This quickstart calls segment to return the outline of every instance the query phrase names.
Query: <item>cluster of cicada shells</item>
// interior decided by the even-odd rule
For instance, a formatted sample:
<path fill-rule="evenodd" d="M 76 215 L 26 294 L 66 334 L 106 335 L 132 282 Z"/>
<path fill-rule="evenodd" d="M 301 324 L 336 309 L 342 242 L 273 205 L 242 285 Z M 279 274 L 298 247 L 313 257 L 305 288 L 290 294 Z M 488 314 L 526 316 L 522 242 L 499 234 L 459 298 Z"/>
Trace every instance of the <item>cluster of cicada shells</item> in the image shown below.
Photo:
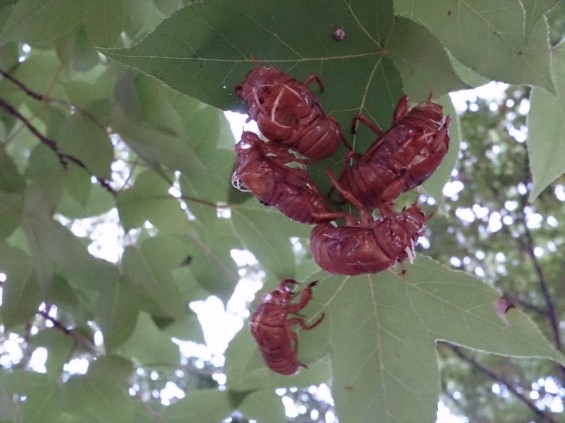
<path fill-rule="evenodd" d="M 374 122 L 362 115 L 354 116 L 352 128 L 359 122 L 369 127 L 378 137 L 363 154 L 351 150 L 346 156 L 343 168 L 337 178 L 328 168 L 327 175 L 333 185 L 329 195 L 324 195 L 306 172 L 307 164 L 333 155 L 342 143 L 347 145 L 337 121 L 325 113 L 320 103 L 308 86 L 315 82 L 323 92 L 323 84 L 318 76 L 310 76 L 303 82 L 273 67 L 256 66 L 236 88 L 237 94 L 246 102 L 250 119 L 255 120 L 263 137 L 245 130 L 235 148 L 237 160 L 232 182 L 236 188 L 250 192 L 265 205 L 275 207 L 284 215 L 300 223 L 315 224 L 310 236 L 310 246 L 313 259 L 325 271 L 336 274 L 355 275 L 382 271 L 407 258 L 413 260 L 415 242 L 423 233 L 428 219 L 416 202 L 399 212 L 394 210 L 394 204 L 399 195 L 422 184 L 440 165 L 449 147 L 448 127 L 450 119 L 444 116 L 441 106 L 429 100 L 410 109 L 407 96 L 400 99 L 394 113 L 392 127 L 385 132 Z M 310 302 L 314 281 L 303 289 L 298 302 L 292 302 L 292 287 L 299 283 L 291 279 L 283 279 L 277 288 L 265 296 L 251 318 L 250 327 L 265 362 L 270 369 L 279 374 L 290 375 L 306 365 L 297 360 L 298 342 L 294 327 L 299 326 L 306 331 L 321 323 L 323 314 L 310 326 L 300 317 L 288 317 L 302 309 Z M 331 208 L 329 198 L 333 190 L 338 192 L 341 202 L 348 203 L 358 210 L 356 216 Z M 381 217 L 374 217 L 373 210 L 378 210 Z"/>
<path fill-rule="evenodd" d="M 236 146 L 237 161 L 232 183 L 238 188 L 249 191 L 265 205 L 273 206 L 286 216 L 303 224 L 316 224 L 310 236 L 310 245 L 313 258 L 322 269 L 334 274 L 355 275 L 382 271 L 407 258 L 413 259 L 415 242 L 423 233 L 428 218 L 416 203 L 401 211 L 394 211 L 394 203 L 399 195 L 420 185 L 439 167 L 449 147 L 448 127 L 450 119 L 444 115 L 441 106 L 429 100 L 410 109 L 407 96 L 400 99 L 394 113 L 392 126 L 385 132 L 374 122 L 362 115 L 356 115 L 353 119 L 354 126 L 357 122 L 364 124 L 377 134 L 376 141 L 363 153 L 349 151 L 339 176 L 334 176 L 329 169 L 327 173 L 342 202 L 346 202 L 358 209 L 358 214 L 354 216 L 330 207 L 329 195 L 324 195 L 312 180 L 306 170 L 308 164 L 332 155 L 345 140 L 337 121 L 325 113 L 320 103 L 309 87 L 314 82 L 322 92 L 324 87 L 319 77 L 310 75 L 303 83 L 274 67 L 258 66 L 248 73 L 244 81 L 236 87 L 237 94 L 246 102 L 250 119 L 255 120 L 263 137 L 245 131 Z M 380 211 L 380 218 L 373 217 L 373 210 Z"/>

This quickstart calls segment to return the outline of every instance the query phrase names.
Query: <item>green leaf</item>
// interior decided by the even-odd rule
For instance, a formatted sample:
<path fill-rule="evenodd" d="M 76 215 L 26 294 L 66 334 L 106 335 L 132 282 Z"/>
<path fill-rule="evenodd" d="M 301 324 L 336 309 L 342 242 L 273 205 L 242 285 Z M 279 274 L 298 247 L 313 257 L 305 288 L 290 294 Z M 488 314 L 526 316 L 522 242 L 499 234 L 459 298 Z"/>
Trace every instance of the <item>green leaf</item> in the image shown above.
<path fill-rule="evenodd" d="M 54 383 L 46 375 L 20 369 L 13 369 L 10 371 L 4 371 L 0 372 L 0 378 L 8 392 L 19 397 L 25 396 L 26 400 L 17 404 L 15 411 L 16 421 L 31 422 L 57 422 L 58 418 L 62 411 L 63 397 L 61 389 L 59 384 Z M 0 413 L 4 410 L 0 407 Z"/>
<path fill-rule="evenodd" d="M 3 191 L 0 191 L 0 239 L 7 239 L 21 223 L 21 212 L 23 205 L 23 198 L 21 194 L 11 193 L 7 193 Z"/>
<path fill-rule="evenodd" d="M 230 415 L 233 410 L 233 406 L 231 405 L 229 393 L 225 391 L 221 391 L 214 389 L 192 390 L 187 397 L 176 402 L 165 410 L 166 421 L 171 423 L 176 422 L 180 423 L 191 422 L 219 422 Z"/>
<path fill-rule="evenodd" d="M 7 153 L 3 146 L 0 150 L 0 191 L 9 192 L 22 192 L 25 186 L 25 180 L 18 170 L 12 158 Z"/>
<path fill-rule="evenodd" d="M 114 197 L 105 189 L 97 184 L 93 184 L 84 172 L 77 170 L 76 177 L 67 179 L 68 184 L 65 186 L 66 190 L 63 194 L 57 207 L 57 212 L 71 219 L 81 219 L 101 215 L 109 211 L 116 206 Z M 86 180 L 84 180 L 79 175 L 86 176 Z M 81 179 L 85 184 L 81 186 Z M 79 191 L 80 187 L 84 190 Z M 86 182 L 89 183 L 87 188 Z"/>
<path fill-rule="evenodd" d="M 295 0 L 275 4 L 258 1 L 240 0 L 227 3 L 217 0 L 203 3 L 192 3 L 171 16 L 139 44 L 131 49 L 101 50 L 109 57 L 139 69 L 162 80 L 173 88 L 222 109 L 238 108 L 239 102 L 233 90 L 251 68 L 250 55 L 263 64 L 275 64 L 283 70 L 291 70 L 299 79 L 316 72 L 323 79 L 326 87 L 322 100 L 328 112 L 348 121 L 356 110 L 379 119 L 391 111 L 402 90 L 402 84 L 394 67 L 386 57 L 386 42 L 393 28 L 392 1 L 346 3 L 339 1 L 318 0 L 306 2 Z M 336 42 L 331 36 L 336 23 L 345 28 L 347 35 L 344 41 Z M 444 93 L 432 87 L 437 96 Z"/>
<path fill-rule="evenodd" d="M 128 358 L 143 365 L 179 365 L 180 355 L 178 346 L 172 342 L 171 337 L 160 331 L 149 315 L 141 311 L 138 317 L 136 326 L 134 331 L 130 338 L 124 343 L 117 350 L 121 356 Z"/>
<path fill-rule="evenodd" d="M 545 15 L 557 2 L 557 0 L 520 0 L 525 10 L 526 17 L 525 20 L 525 41 L 529 41 L 528 40 L 532 33 L 534 28 L 539 21 L 543 19 Z"/>
<path fill-rule="evenodd" d="M 31 422 L 35 421 L 50 422 L 56 422 L 61 412 L 63 401 L 63 397 L 60 386 L 49 380 L 42 384 L 26 390 L 26 400 L 22 406 L 23 413 L 22 420 Z"/>
<path fill-rule="evenodd" d="M 131 361 L 115 356 L 105 356 L 99 358 L 91 364 L 87 374 L 75 377 L 65 384 L 66 396 L 66 404 L 68 404 L 68 410 L 79 417 L 79 421 L 102 422 L 126 422 L 133 421 L 133 406 L 132 401 L 126 390 L 127 382 L 133 369 Z"/>
<path fill-rule="evenodd" d="M 97 322 L 100 326 L 104 337 L 104 344 L 107 352 L 111 352 L 117 347 L 123 344 L 133 333 L 136 325 L 139 309 L 139 307 L 135 300 L 137 296 L 130 285 L 120 280 L 115 283 L 106 286 L 100 293 L 96 310 Z"/>
<path fill-rule="evenodd" d="M 161 322 L 157 321 L 158 326 L 161 331 L 173 337 L 186 341 L 190 341 L 201 344 L 206 344 L 203 331 L 197 315 L 193 313 L 189 309 L 189 313 L 180 320 L 173 320 L 165 319 Z M 154 319 L 154 321 L 158 319 Z"/>
<path fill-rule="evenodd" d="M 136 179 L 133 187 L 119 193 L 117 200 L 118 211 L 120 215 L 120 220 L 125 229 L 129 230 L 133 228 L 141 227 L 146 221 L 150 221 L 154 225 L 162 232 L 166 232 L 175 233 L 181 231 L 187 231 L 189 226 L 188 217 L 186 213 L 182 210 L 178 199 L 169 194 L 170 184 L 160 175 L 150 170 L 147 170 L 140 174 Z"/>
<path fill-rule="evenodd" d="M 533 187 L 530 193 L 529 200 L 534 201 L 537 197 L 552 181 L 565 172 L 565 164 L 561 159 L 565 154 L 565 123 L 562 118 L 565 113 L 565 43 L 561 42 L 554 50 L 553 57 L 553 69 L 556 81 L 557 91 L 556 95 L 551 94 L 540 88 L 533 88 L 531 96 L 531 105 L 528 117 L 528 145 L 530 169 L 533 181 Z"/>
<path fill-rule="evenodd" d="M 312 226 L 295 223 L 280 213 L 276 208 L 262 205 L 254 198 L 232 210 L 232 223 L 236 234 L 246 248 L 250 250 L 265 269 L 279 279 L 293 276 L 295 272 L 295 258 L 290 241 L 290 236 L 299 236 L 306 237 Z"/>
<path fill-rule="evenodd" d="M 160 99 L 147 96 L 146 77 L 134 75 L 130 72 L 123 76 L 116 85 L 115 96 L 119 106 L 114 108 L 111 122 L 111 126 L 122 138 L 146 163 L 159 170 L 163 165 L 171 170 L 179 170 L 187 174 L 203 166 L 194 152 L 191 139 L 182 131 L 154 122 L 151 114 L 145 111 L 161 106 Z M 158 144 L 154 141 L 158 139 Z"/>
<path fill-rule="evenodd" d="M 58 138 L 57 143 L 61 154 L 67 154 L 81 161 L 86 167 L 89 173 L 104 178 L 109 178 L 110 174 L 110 165 L 113 159 L 114 151 L 108 135 L 104 130 L 83 115 L 75 114 L 67 117 L 64 125 L 64 129 Z"/>
<path fill-rule="evenodd" d="M 241 243 L 237 240 L 232 222 L 227 219 L 216 218 L 206 226 L 202 225 L 198 227 L 196 236 L 189 235 L 193 244 L 193 248 L 190 254 L 190 262 L 188 266 L 199 285 L 213 295 L 217 296 L 226 304 L 239 280 L 237 266 L 230 254 L 231 249 L 240 247 Z"/>
<path fill-rule="evenodd" d="M 49 202 L 41 186 L 33 185 L 27 189 L 22 220 L 22 226 L 27 238 L 30 253 L 33 258 L 35 273 L 41 287 L 46 293 L 49 289 L 55 269 L 64 274 L 73 286 L 79 288 L 87 290 L 98 289 L 102 284 L 110 282 L 115 272 L 115 268 L 104 261 L 91 256 L 84 245 L 67 229 L 52 219 Z"/>
<path fill-rule="evenodd" d="M 101 62 L 99 53 L 92 45 L 89 39 L 86 31 L 84 27 L 80 26 L 59 38 L 55 41 L 57 55 L 67 74 L 71 75 L 75 71 L 88 71 Z"/>
<path fill-rule="evenodd" d="M 73 338 L 63 333 L 61 330 L 53 328 L 45 328 L 30 339 L 30 346 L 35 348 L 40 347 L 46 348 L 48 352 L 46 365 L 47 371 L 47 377 L 54 383 L 58 383 L 64 365 L 67 363 L 71 356 L 72 351 L 75 346 L 75 342 Z"/>
<path fill-rule="evenodd" d="M 0 38 L 5 42 L 11 41 L 32 43 L 49 41 L 58 37 L 68 31 L 74 26 L 80 22 L 80 6 L 78 6 L 79 1 L 71 0 L 23 0 L 17 2 L 0 35 Z"/>
<path fill-rule="evenodd" d="M 6 422 L 10 421 L 14 421 L 15 417 L 16 409 L 15 405 L 13 402 L 12 397 L 3 384 L 2 380 L 0 380 L 0 420 Z"/>
<path fill-rule="evenodd" d="M 282 423 L 287 422 L 285 411 L 281 398 L 272 390 L 260 390 L 251 393 L 245 397 L 241 404 L 238 406 L 238 410 L 242 412 L 246 418 L 262 422 L 280 422 Z"/>
<path fill-rule="evenodd" d="M 406 18 L 396 17 L 393 31 L 387 47 L 390 52 L 390 57 L 398 69 L 402 77 L 406 94 L 410 96 L 412 101 L 418 102 L 423 101 L 431 95 L 436 96 L 440 93 L 445 93 L 459 89 L 468 88 L 455 72 L 442 45 L 428 29 Z"/>
<path fill-rule="evenodd" d="M 124 0 L 87 0 L 81 2 L 81 13 L 84 18 L 84 23 L 87 29 L 89 37 L 94 44 L 100 46 L 106 46 L 110 47 L 115 45 L 124 29 L 124 26 L 127 15 L 127 6 L 134 4 Z"/>
<path fill-rule="evenodd" d="M 520 357 L 544 357 L 563 363 L 565 358 L 556 351 L 531 320 L 523 313 L 514 309 L 503 318 L 496 314 L 494 304 L 499 294 L 477 280 L 463 273 L 452 271 L 427 258 L 422 257 L 409 267 L 406 276 L 399 276 L 391 271 L 356 277 L 338 277 L 320 273 L 312 277 L 321 281 L 316 287 L 313 314 L 326 311 L 326 320 L 319 326 L 328 325 L 331 345 L 332 373 L 332 388 L 338 414 L 344 421 L 369 421 L 380 415 L 384 422 L 400 421 L 404 422 L 434 421 L 437 405 L 438 370 L 435 343 L 440 340 L 483 351 Z"/>
<path fill-rule="evenodd" d="M 513 0 L 500 0 L 496 2 L 489 0 L 478 0 L 471 2 L 463 2 L 459 0 L 445 0 L 437 7 L 431 7 L 427 2 L 414 2 L 410 0 L 395 0 L 395 12 L 399 15 L 409 18 L 427 27 L 451 53 L 461 63 L 487 78 L 515 84 L 524 84 L 537 85 L 553 92 L 555 88 L 550 73 L 550 48 L 548 40 L 547 25 L 543 19 L 533 26 L 529 37 L 525 37 L 524 11 L 520 3 Z"/>
<path fill-rule="evenodd" d="M 33 270 L 32 258 L 22 250 L 10 246 L 4 243 L 0 243 L 0 272 L 5 273 L 7 278 L 2 290 L 2 304 L 0 309 L 2 316 L 3 324 L 9 329 L 20 324 L 24 324 L 30 322 L 35 315 L 41 301 L 41 297 L 38 283 Z"/>
<path fill-rule="evenodd" d="M 152 307 L 148 311 L 160 317 L 169 317 L 182 320 L 187 311 L 187 306 L 171 273 L 171 268 L 180 267 L 188 249 L 187 243 L 173 237 L 158 237 L 145 240 L 140 249 L 130 246 L 126 247 L 122 257 L 122 268 L 124 277 L 133 288 L 139 291 L 139 295 L 144 295 Z"/>

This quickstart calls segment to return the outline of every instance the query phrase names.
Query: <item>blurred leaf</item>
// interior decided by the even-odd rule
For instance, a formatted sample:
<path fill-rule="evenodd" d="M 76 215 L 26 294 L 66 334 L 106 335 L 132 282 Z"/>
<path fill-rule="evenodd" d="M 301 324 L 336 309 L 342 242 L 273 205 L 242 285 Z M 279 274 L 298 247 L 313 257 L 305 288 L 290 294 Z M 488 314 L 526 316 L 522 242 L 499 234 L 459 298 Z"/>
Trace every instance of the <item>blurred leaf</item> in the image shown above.
<path fill-rule="evenodd" d="M 134 331 L 130 338 L 117 349 L 121 356 L 128 358 L 142 365 L 178 365 L 180 358 L 179 346 L 172 342 L 171 337 L 160 331 L 148 314 L 141 312 L 138 316 L 137 323 Z"/>
<path fill-rule="evenodd" d="M 100 326 L 104 337 L 104 344 L 107 352 L 111 352 L 117 347 L 123 344 L 134 332 L 139 312 L 139 308 L 135 301 L 136 295 L 131 286 L 120 280 L 115 283 L 107 286 L 101 291 L 96 310 L 97 322 Z"/>
<path fill-rule="evenodd" d="M 47 376 L 55 385 L 60 379 L 63 366 L 70 360 L 72 351 L 75 346 L 75 340 L 58 329 L 52 328 L 46 328 L 31 338 L 30 345 L 35 348 L 42 347 L 47 350 L 47 360 L 46 362 Z"/>
<path fill-rule="evenodd" d="M 0 239 L 4 239 L 10 236 L 16 228 L 18 228 L 21 223 L 21 212 L 23 205 L 23 197 L 19 194 L 11 193 L 7 193 L 3 191 L 0 191 Z"/>
<path fill-rule="evenodd" d="M 230 254 L 232 248 L 240 247 L 240 243 L 237 239 L 231 220 L 218 218 L 206 226 L 198 226 L 196 236 L 189 235 L 193 244 L 190 262 L 188 266 L 199 285 L 213 295 L 218 296 L 225 304 L 229 300 L 239 279 L 237 266 Z"/>
<path fill-rule="evenodd" d="M 255 420 L 259 422 L 270 422 L 274 423 L 279 422 L 281 423 L 288 422 L 282 400 L 273 390 L 260 390 L 251 393 L 244 398 L 243 402 L 239 405 L 238 409 L 249 419 Z"/>
<path fill-rule="evenodd" d="M 158 322 L 159 329 L 164 333 L 184 341 L 190 341 L 201 344 L 206 344 L 202 327 L 199 321 L 198 316 L 190 311 L 182 320 L 170 320 L 165 318 L 166 322 Z M 154 318 L 153 321 L 158 320 Z"/>
<path fill-rule="evenodd" d="M 115 45 L 124 29 L 124 23 L 128 10 L 128 6 L 133 4 L 125 0 L 87 0 L 80 3 L 79 9 L 83 17 L 83 21 L 87 29 L 89 37 L 95 45 L 111 47 Z"/>
<path fill-rule="evenodd" d="M 6 281 L 2 288 L 2 300 L 1 311 L 3 323 L 7 329 L 13 328 L 15 326 L 27 323 L 34 317 L 41 301 L 41 297 L 38 283 L 33 271 L 32 258 L 23 251 L 19 249 L 12 247 L 4 243 L 0 243 L 0 272 L 6 274 Z"/>
<path fill-rule="evenodd" d="M 0 380 L 3 382 L 6 389 L 10 394 L 20 396 L 25 395 L 26 401 L 18 403 L 15 409 L 16 420 L 10 421 L 39 422 L 57 422 L 58 418 L 62 411 L 63 397 L 60 386 L 52 382 L 46 375 L 20 369 L 13 369 L 10 371 L 5 371 L 0 372 Z M 17 404 L 14 400 L 13 404 Z M 0 409 L 0 413 L 4 410 Z"/>
<path fill-rule="evenodd" d="M 533 185 L 529 200 L 534 201 L 538 196 L 551 182 L 565 172 L 565 163 L 560 159 L 565 153 L 565 123 L 562 117 L 565 113 L 565 44 L 563 42 L 553 49 L 553 68 L 556 81 L 557 91 L 556 95 L 551 94 L 540 88 L 533 88 L 531 96 L 531 106 L 528 118 L 528 136 L 527 140 L 529 153 L 530 170 L 532 175 Z"/>
<path fill-rule="evenodd" d="M 311 230 L 311 226 L 296 223 L 281 214 L 277 209 L 260 204 L 256 199 L 253 198 L 232 210 L 232 222 L 235 232 L 245 247 L 253 253 L 264 268 L 278 279 L 294 276 L 295 270 L 295 258 L 290 240 L 291 236 L 307 237 L 307 233 Z"/>
<path fill-rule="evenodd" d="M 56 422 L 62 410 L 63 398 L 60 386 L 49 380 L 39 386 L 35 386 L 26 390 L 26 400 L 22 406 L 23 413 L 22 420 L 31 422 L 35 421 L 48 422 Z"/>
<path fill-rule="evenodd" d="M 75 71 L 87 71 L 91 69 L 95 66 L 100 63 L 100 56 L 88 38 L 87 32 L 83 26 L 76 27 L 70 32 L 64 35 L 56 40 L 56 48 L 57 56 L 64 67 L 66 72 L 70 74 Z"/>
<path fill-rule="evenodd" d="M 22 192 L 25 186 L 25 180 L 19 172 L 13 160 L 6 152 L 5 148 L 0 148 L 0 190 L 6 192 Z"/>
<path fill-rule="evenodd" d="M 72 27 L 80 22 L 80 10 L 79 2 L 82 6 L 82 1 L 66 0 L 21 0 L 16 3 L 8 20 L 5 25 L 0 37 L 5 42 L 11 41 L 32 43 L 49 41 L 69 31 Z"/>
<path fill-rule="evenodd" d="M 426 28 L 406 18 L 396 17 L 394 23 L 394 29 L 387 47 L 390 52 L 390 57 L 398 69 L 402 77 L 405 93 L 415 102 L 425 101 L 431 94 L 434 98 L 440 93 L 445 93 L 455 90 L 467 88 L 465 83 L 460 79 L 454 71 L 444 48 L 431 32 Z"/>
<path fill-rule="evenodd" d="M 131 246 L 125 248 L 122 258 L 122 268 L 124 276 L 135 290 L 139 290 L 139 295 L 144 295 L 156 308 L 151 311 L 162 317 L 170 317 L 181 320 L 187 312 L 187 306 L 171 273 L 172 268 L 180 267 L 188 249 L 187 243 L 175 237 L 157 237 L 145 240 L 139 249 Z"/>
<path fill-rule="evenodd" d="M 115 45 L 124 28 L 126 15 L 135 3 L 124 0 L 22 0 L 17 3 L 8 19 L 0 36 L 7 41 L 34 43 L 42 43 L 50 41 L 63 35 L 81 23 L 85 24 L 88 34 L 93 43 L 100 46 L 110 47 Z"/>
<path fill-rule="evenodd" d="M 143 77 L 134 75 L 130 72 L 123 76 L 116 85 L 115 94 L 119 107 L 115 107 L 112 116 L 111 126 L 134 151 L 148 164 L 156 169 L 165 166 L 172 170 L 179 170 L 187 174 L 197 169 L 202 169 L 202 164 L 193 150 L 192 142 L 186 134 L 165 125 L 157 124 L 152 121 L 151 115 L 147 115 L 146 111 L 160 106 L 159 99 L 146 96 L 146 81 Z"/>
<path fill-rule="evenodd" d="M 395 0 L 395 12 L 399 15 L 409 18 L 427 27 L 451 53 L 461 63 L 487 78 L 515 84 L 526 84 L 542 86 L 553 93 L 555 89 L 550 72 L 550 50 L 545 19 L 532 26 L 529 38 L 525 35 L 524 10 L 520 3 L 513 0 L 500 0 L 494 3 L 490 0 L 476 0 L 471 3 L 462 2 L 458 0 L 446 0 L 436 7 L 431 7 L 425 2 L 415 2 L 408 0 Z"/>
<path fill-rule="evenodd" d="M 41 287 L 44 291 L 48 291 L 55 268 L 65 275 L 74 286 L 85 289 L 93 289 L 106 282 L 114 269 L 107 262 L 95 258 L 89 254 L 85 246 L 67 229 L 52 219 L 45 195 L 40 186 L 34 186 L 29 187 L 26 193 L 22 225 L 28 242 L 30 253 L 33 258 L 35 273 Z"/>
<path fill-rule="evenodd" d="M 86 188 L 86 184 L 79 188 L 85 188 L 81 191 L 79 191 L 74 195 L 69 193 L 76 188 L 78 190 L 80 182 L 82 178 L 78 176 L 72 180 L 72 188 L 67 183 L 66 191 L 62 196 L 58 205 L 57 212 L 70 219 L 81 219 L 96 216 L 108 212 L 117 205 L 109 192 L 97 184 L 93 184 L 85 173 L 77 169 L 77 173 L 87 177 L 86 178 L 90 188 Z M 67 182 L 71 182 L 70 177 Z"/>
<path fill-rule="evenodd" d="M 57 142 L 60 152 L 74 157 L 80 160 L 86 167 L 89 173 L 104 178 L 109 178 L 110 174 L 110 165 L 113 159 L 114 151 L 107 133 L 89 119 L 79 114 L 68 116 L 64 124 L 64 129 L 58 138 Z"/>
<path fill-rule="evenodd" d="M 191 391 L 186 398 L 179 400 L 165 410 L 166 422 L 173 422 L 184 423 L 189 421 L 208 422 L 218 422 L 229 416 L 233 410 L 228 392 L 214 389 L 199 390 Z"/>
<path fill-rule="evenodd" d="M 187 214 L 182 210 L 178 199 L 169 194 L 170 184 L 161 176 L 151 170 L 147 170 L 137 176 L 133 187 L 120 192 L 117 198 L 117 205 L 120 216 L 120 221 L 126 230 L 134 228 L 141 227 L 146 221 L 150 221 L 154 225 L 161 231 L 174 233 L 186 231 L 189 225 Z"/>
<path fill-rule="evenodd" d="M 1 379 L 0 380 L 0 420 L 5 422 L 14 421 L 15 417 L 16 408 L 13 402 L 12 397 L 5 387 Z"/>
<path fill-rule="evenodd" d="M 91 364 L 86 375 L 73 377 L 65 386 L 66 390 L 66 403 L 70 412 L 76 415 L 80 421 L 101 422 L 128 422 L 133 420 L 133 404 L 126 390 L 127 381 L 133 369 L 130 361 L 114 356 L 104 356 L 99 358 Z"/>
<path fill-rule="evenodd" d="M 564 357 L 555 350 L 530 319 L 520 311 L 511 310 L 504 321 L 497 315 L 493 304 L 499 294 L 467 274 L 452 271 L 422 256 L 409 269 L 404 278 L 390 271 L 371 276 L 348 277 L 328 276 L 324 273 L 312 276 L 320 281 L 315 292 L 316 303 L 312 308 L 315 315 L 322 310 L 326 312 L 326 318 L 322 325 L 329 325 L 332 365 L 332 391 L 339 417 L 348 421 L 368 421 L 374 416 L 386 416 L 389 421 L 433 421 L 436 415 L 437 392 L 429 386 L 437 386 L 438 373 L 435 343 L 439 340 L 494 353 L 525 357 L 545 357 L 561 363 L 565 362 Z"/>

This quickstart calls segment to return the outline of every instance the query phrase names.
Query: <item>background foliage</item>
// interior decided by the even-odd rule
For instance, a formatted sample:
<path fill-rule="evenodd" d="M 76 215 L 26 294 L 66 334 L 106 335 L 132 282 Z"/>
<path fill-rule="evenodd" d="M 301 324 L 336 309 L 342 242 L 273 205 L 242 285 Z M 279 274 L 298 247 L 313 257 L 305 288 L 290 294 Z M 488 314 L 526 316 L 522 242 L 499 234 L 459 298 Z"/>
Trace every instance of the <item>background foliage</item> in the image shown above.
<path fill-rule="evenodd" d="M 0 306 L 0 422 L 65 422 L 304 421 L 385 422 L 434 421 L 439 399 L 472 422 L 562 422 L 565 393 L 562 349 L 563 273 L 563 162 L 565 95 L 564 5 L 550 0 L 408 1 L 243 1 L 116 0 L 112 1 L 23 0 L 0 2 L 0 269 L 2 302 Z M 420 256 L 403 277 L 394 270 L 360 277 L 337 277 L 319 271 L 309 256 L 307 241 L 311 227 L 293 222 L 231 187 L 235 141 L 222 110 L 243 111 L 233 89 L 257 62 L 275 65 L 301 79 L 315 72 L 327 88 L 318 98 L 346 129 L 353 114 L 362 112 L 386 126 L 398 99 L 407 93 L 415 103 L 432 95 L 452 117 L 450 153 L 438 171 L 419 191 L 429 213 L 439 203 L 420 246 Z M 217 332 L 231 324 L 221 318 L 237 301 L 246 303 L 241 319 L 257 304 L 233 293 L 263 283 L 262 293 L 274 288 L 281 277 L 320 281 L 304 316 L 313 320 L 322 311 L 327 317 L 317 329 L 301 334 L 300 359 L 311 367 L 292 377 L 277 376 L 266 369 L 247 329 L 238 332 L 224 355 L 211 354 L 212 337 L 194 311 L 211 295 L 222 304 L 214 326 Z M 484 84 L 492 79 L 512 84 L 497 102 L 471 101 L 459 119 L 447 93 Z M 344 150 L 309 170 L 324 189 L 323 169 L 342 166 Z M 375 139 L 367 130 L 349 139 L 361 152 Z M 493 306 L 502 296 L 516 307 L 503 314 Z M 343 42 L 330 37 L 338 25 L 347 32 Z M 416 199 L 413 191 L 399 201 L 406 204 Z"/>

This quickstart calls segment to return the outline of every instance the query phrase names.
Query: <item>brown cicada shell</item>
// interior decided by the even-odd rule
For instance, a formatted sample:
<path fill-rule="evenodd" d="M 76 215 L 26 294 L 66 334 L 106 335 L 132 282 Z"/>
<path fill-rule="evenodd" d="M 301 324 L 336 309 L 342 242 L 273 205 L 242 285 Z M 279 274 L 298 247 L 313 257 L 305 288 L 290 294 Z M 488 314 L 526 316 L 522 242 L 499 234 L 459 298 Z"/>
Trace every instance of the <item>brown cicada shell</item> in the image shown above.
<path fill-rule="evenodd" d="M 273 141 L 281 143 L 294 150 L 311 160 L 318 160 L 329 156 L 335 152 L 344 138 L 336 120 L 325 114 L 320 103 L 308 87 L 309 84 L 315 81 L 323 92 L 323 86 L 321 80 L 316 76 L 310 76 L 303 83 L 274 67 L 258 66 L 247 74 L 246 79 L 236 87 L 237 94 L 247 103 L 250 119 L 256 120 L 258 127 L 264 136 Z"/>
<path fill-rule="evenodd" d="M 292 279 L 284 279 L 280 283 L 278 288 L 265 296 L 262 303 L 251 317 L 250 328 L 265 362 L 272 371 L 284 375 L 291 375 L 297 372 L 300 366 L 307 368 L 306 364 L 299 362 L 297 357 L 298 347 L 298 339 L 293 327 L 298 326 L 305 330 L 310 330 L 319 324 L 324 319 L 324 313 L 312 324 L 308 325 L 301 317 L 289 317 L 289 315 L 296 313 L 306 307 L 312 297 L 312 287 L 316 285 L 317 281 L 309 283 L 303 290 L 297 303 L 291 303 L 293 295 L 290 286 L 299 283 Z"/>

